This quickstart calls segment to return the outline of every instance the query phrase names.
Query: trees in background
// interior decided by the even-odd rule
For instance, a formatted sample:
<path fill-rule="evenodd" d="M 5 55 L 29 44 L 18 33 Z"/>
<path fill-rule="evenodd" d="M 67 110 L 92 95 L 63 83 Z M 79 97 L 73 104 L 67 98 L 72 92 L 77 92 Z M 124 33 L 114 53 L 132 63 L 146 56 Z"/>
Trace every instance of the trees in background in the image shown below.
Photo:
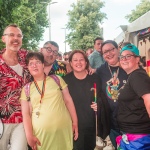
<path fill-rule="evenodd" d="M 141 0 L 141 3 L 138 5 L 137 5 L 135 10 L 132 10 L 132 13 L 125 16 L 126 19 L 131 23 L 132 22 L 147 12 L 150 11 L 150 0 Z"/>
<path fill-rule="evenodd" d="M 51 1 L 47 0 L 44 0 L 44 2 L 48 2 L 46 3 L 41 3 L 41 0 L 16 0 L 18 1 L 12 0 L 0 0 L 0 35 L 2 35 L 5 27 L 10 24 L 17 24 L 21 29 L 24 35 L 23 40 L 23 48 L 29 49 L 32 50 L 36 50 L 38 45 L 39 41 L 41 41 L 43 36 L 45 26 L 46 27 L 48 27 L 47 12 L 46 7 L 48 3 L 49 2 Z M 4 45 L 1 41 L 0 44 L 0 50 Z"/>
<path fill-rule="evenodd" d="M 67 24 L 67 28 L 70 32 L 67 36 L 66 38 L 68 43 L 69 44 L 71 49 L 82 49 L 84 50 L 90 47 L 93 47 L 93 42 L 94 38 L 99 37 L 97 36 L 101 37 L 103 36 L 102 31 L 102 27 L 101 29 L 100 25 L 105 17 L 106 19 L 106 14 L 100 11 L 101 8 L 104 7 L 104 2 L 103 2 L 99 0 L 81 0 L 76 3 L 75 5 L 74 2 L 71 6 L 72 10 L 69 10 L 68 12 L 69 20 Z"/>

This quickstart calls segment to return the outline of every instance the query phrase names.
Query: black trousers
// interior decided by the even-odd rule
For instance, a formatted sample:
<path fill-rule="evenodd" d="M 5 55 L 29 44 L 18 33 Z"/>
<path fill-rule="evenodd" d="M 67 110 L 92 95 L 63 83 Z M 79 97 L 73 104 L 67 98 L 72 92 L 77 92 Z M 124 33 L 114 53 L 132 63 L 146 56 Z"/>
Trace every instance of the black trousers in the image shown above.
<path fill-rule="evenodd" d="M 94 130 L 90 130 L 85 132 L 83 131 L 79 131 L 79 135 L 77 140 L 73 142 L 75 143 L 72 144 L 74 144 L 73 147 L 74 147 L 73 150 L 94 150 L 94 149 L 96 146 L 96 135 L 95 130 L 93 131 Z"/>
<path fill-rule="evenodd" d="M 120 131 L 118 130 L 111 129 L 109 136 L 112 143 L 115 148 L 115 150 L 117 150 L 117 145 L 116 140 L 117 136 L 121 135 Z"/>

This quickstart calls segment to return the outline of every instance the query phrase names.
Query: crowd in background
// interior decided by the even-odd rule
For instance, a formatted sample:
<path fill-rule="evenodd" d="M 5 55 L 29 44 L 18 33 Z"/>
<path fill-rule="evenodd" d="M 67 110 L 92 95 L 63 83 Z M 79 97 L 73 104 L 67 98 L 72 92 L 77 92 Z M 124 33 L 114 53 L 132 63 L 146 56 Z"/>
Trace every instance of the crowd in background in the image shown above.
<path fill-rule="evenodd" d="M 0 128 L 0 150 L 25 150 L 29 149 L 38 150 L 94 150 L 97 145 L 97 149 L 110 150 L 146 150 L 150 149 L 150 79 L 145 69 L 146 66 L 145 57 L 141 58 L 137 47 L 129 42 L 125 42 L 119 45 L 113 40 L 108 40 L 98 37 L 93 40 L 93 48 L 89 47 L 86 51 L 80 50 L 75 50 L 66 52 L 62 55 L 59 49 L 59 45 L 53 41 L 47 41 L 40 50 L 39 52 L 31 52 L 21 48 L 23 36 L 21 29 L 16 24 L 11 24 L 5 28 L 2 36 L 2 40 L 6 46 L 0 53 L 0 117 L 1 121 Z"/>

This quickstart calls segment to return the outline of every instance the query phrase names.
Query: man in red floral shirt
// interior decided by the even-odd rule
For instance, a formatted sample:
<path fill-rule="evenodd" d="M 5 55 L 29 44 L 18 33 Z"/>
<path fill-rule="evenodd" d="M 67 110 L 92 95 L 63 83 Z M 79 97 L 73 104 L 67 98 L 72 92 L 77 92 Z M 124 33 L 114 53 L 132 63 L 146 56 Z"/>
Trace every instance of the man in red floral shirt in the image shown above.
<path fill-rule="evenodd" d="M 6 48 L 1 51 L 0 52 L 0 113 L 1 119 L 4 125 L 4 132 L 2 137 L 0 140 L 0 150 L 7 150 L 8 148 L 8 144 L 10 144 L 11 150 L 27 150 L 27 143 L 24 131 L 22 120 L 21 107 L 19 99 L 22 87 L 27 83 L 31 76 L 30 75 L 28 71 L 25 63 L 25 59 L 26 55 L 28 52 L 26 50 L 20 49 L 22 45 L 22 41 L 23 37 L 21 29 L 16 25 L 11 25 L 7 26 L 4 30 L 3 34 L 2 39 L 6 46 Z"/>

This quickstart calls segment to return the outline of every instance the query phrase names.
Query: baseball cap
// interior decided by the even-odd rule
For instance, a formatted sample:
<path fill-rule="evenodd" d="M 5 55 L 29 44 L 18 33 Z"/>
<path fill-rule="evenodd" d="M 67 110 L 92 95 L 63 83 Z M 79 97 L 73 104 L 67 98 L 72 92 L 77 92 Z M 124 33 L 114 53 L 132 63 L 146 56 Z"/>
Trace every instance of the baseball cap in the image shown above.
<path fill-rule="evenodd" d="M 123 51 L 127 50 L 132 52 L 137 56 L 141 56 L 139 54 L 139 50 L 136 46 L 132 44 L 129 44 L 125 46 L 120 50 L 120 54 L 122 54 Z"/>

